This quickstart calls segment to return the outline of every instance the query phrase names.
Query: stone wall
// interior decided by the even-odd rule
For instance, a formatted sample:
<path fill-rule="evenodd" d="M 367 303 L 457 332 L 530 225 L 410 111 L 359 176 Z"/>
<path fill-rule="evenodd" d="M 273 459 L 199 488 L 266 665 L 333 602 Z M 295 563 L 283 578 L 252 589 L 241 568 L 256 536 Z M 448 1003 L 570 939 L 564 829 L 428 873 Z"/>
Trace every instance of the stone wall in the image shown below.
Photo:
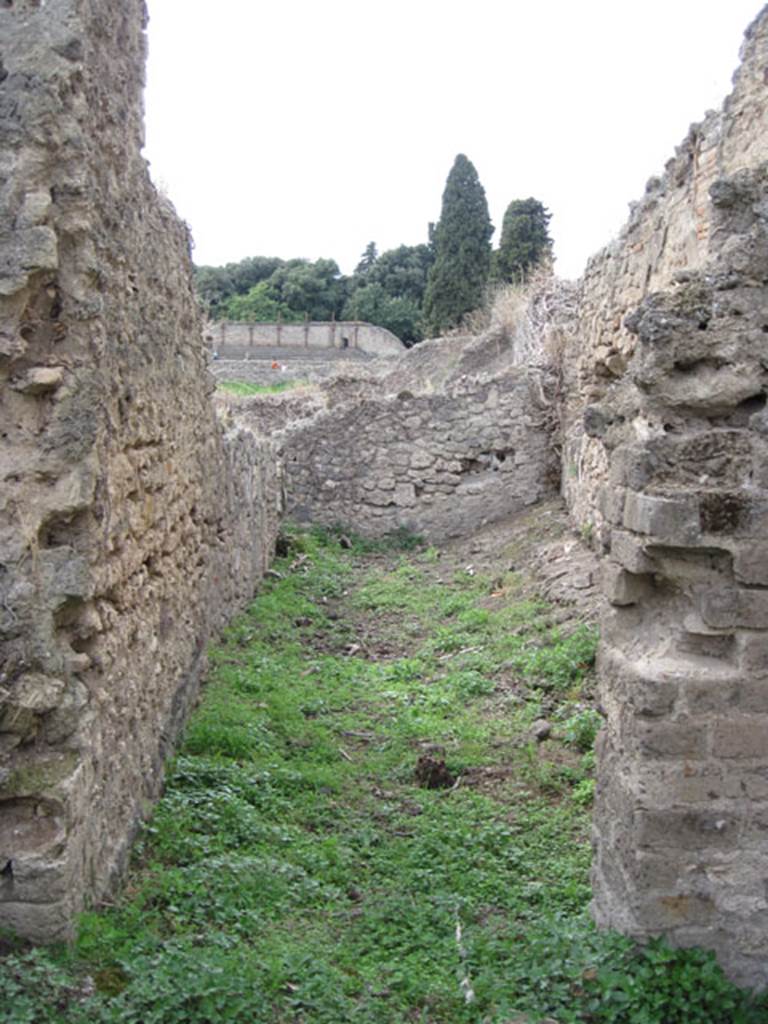
<path fill-rule="evenodd" d="M 297 520 L 346 525 L 363 534 L 377 536 L 403 527 L 433 538 L 459 535 L 528 506 L 556 492 L 559 482 L 559 466 L 552 440 L 555 423 L 550 380 L 544 372 L 509 366 L 504 353 L 495 366 L 488 358 L 486 338 L 470 345 L 442 340 L 424 343 L 405 355 L 391 375 L 373 386 L 366 380 L 357 387 L 342 380 L 325 388 L 325 412 L 286 432 L 280 442 L 288 511 Z M 456 369 L 440 379 L 456 351 L 462 354 Z"/>
<path fill-rule="evenodd" d="M 766 128 L 766 69 L 768 65 L 768 36 L 764 12 L 748 30 L 733 88 L 720 111 L 709 113 L 702 123 L 693 126 L 660 177 L 649 180 L 644 198 L 632 205 L 629 220 L 615 241 L 590 259 L 581 283 L 581 298 L 574 343 L 567 352 L 564 367 L 566 405 L 563 488 L 575 521 L 583 526 L 591 524 L 597 536 L 607 539 L 600 489 L 607 476 L 607 459 L 601 443 L 583 431 L 583 406 L 600 401 L 614 382 L 621 379 L 636 347 L 636 338 L 624 322 L 647 294 L 673 286 L 677 276 L 703 268 L 708 260 L 714 220 L 709 188 L 719 179 L 768 160 L 768 132 Z"/>
<path fill-rule="evenodd" d="M 583 283 L 577 337 L 566 364 L 565 490 L 578 521 L 593 523 L 604 560 L 603 587 L 606 599 L 600 658 L 601 701 L 608 719 L 600 741 L 595 826 L 594 909 L 597 922 L 642 937 L 662 933 L 678 944 L 712 947 L 732 977 L 748 986 L 768 985 L 768 919 L 766 827 L 768 807 L 768 424 L 766 420 L 768 303 L 768 7 L 747 33 L 742 65 L 724 109 L 694 128 L 661 179 L 652 182 L 618 241 L 591 261 Z"/>
<path fill-rule="evenodd" d="M 372 356 L 384 357 L 401 355 L 406 346 L 391 332 L 382 327 L 359 321 L 306 322 L 297 324 L 281 323 L 246 323 L 222 321 L 206 325 L 205 334 L 206 343 L 220 358 L 231 359 L 258 358 L 260 348 L 280 348 L 286 350 L 286 358 L 290 358 L 291 350 L 299 349 L 322 350 L 358 350 Z"/>
<path fill-rule="evenodd" d="M 207 639 L 250 593 L 272 547 L 280 488 L 270 447 L 241 426 L 216 423 L 193 290 L 187 231 L 151 185 L 142 158 L 143 3 L 139 0 L 17 0 L 0 6 L 0 137 L 2 232 L 0 248 L 0 639 L 0 923 L 34 939 L 64 937 L 85 900 L 103 895 L 119 870 L 136 824 L 159 791 L 164 760 L 195 692 Z"/>
<path fill-rule="evenodd" d="M 598 921 L 642 937 L 663 932 L 678 943 L 712 946 L 735 979 L 766 986 L 768 767 L 768 414 L 768 142 L 768 8 L 751 28 L 733 93 L 722 111 L 693 129 L 661 179 L 653 181 L 619 240 L 592 261 L 580 289 L 574 327 L 556 324 L 550 336 L 565 347 L 562 376 L 515 364 L 514 331 L 426 342 L 395 360 L 386 375 L 351 366 L 327 384 L 278 398 L 214 400 L 193 290 L 187 232 L 150 184 L 141 154 L 142 0 L 17 0 L 0 6 L 0 148 L 3 231 L 0 235 L 0 774 L 0 924 L 33 938 L 63 938 L 83 904 L 106 893 L 120 869 L 134 829 L 158 793 L 164 761 L 194 697 L 208 639 L 249 596 L 270 555 L 285 492 L 294 515 L 378 535 L 402 526 L 437 538 L 466 531 L 548 497 L 558 485 L 557 430 L 562 412 L 565 492 L 577 522 L 590 525 L 605 560 L 601 691 L 607 722 L 601 741 L 595 837 L 595 913 Z"/>

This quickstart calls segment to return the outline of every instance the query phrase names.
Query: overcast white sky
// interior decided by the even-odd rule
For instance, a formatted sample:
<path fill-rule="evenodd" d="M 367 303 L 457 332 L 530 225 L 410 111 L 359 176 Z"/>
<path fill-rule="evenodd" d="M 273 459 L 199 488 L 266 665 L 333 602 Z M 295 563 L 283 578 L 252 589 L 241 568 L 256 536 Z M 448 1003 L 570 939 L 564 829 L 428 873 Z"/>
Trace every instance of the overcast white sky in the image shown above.
<path fill-rule="evenodd" d="M 150 0 L 146 154 L 153 174 L 193 229 L 197 264 L 221 264 L 254 255 L 335 259 L 349 273 L 371 239 L 380 250 L 427 241 L 427 222 L 438 219 L 444 181 L 458 151 L 473 161 L 487 194 L 497 242 L 504 210 L 510 200 L 534 195 L 551 210 L 558 273 L 577 277 L 588 257 L 615 235 L 627 216 L 627 203 L 641 197 L 647 178 L 661 171 L 691 124 L 726 96 L 745 28 L 762 6 L 758 0 L 321 0 Z"/>

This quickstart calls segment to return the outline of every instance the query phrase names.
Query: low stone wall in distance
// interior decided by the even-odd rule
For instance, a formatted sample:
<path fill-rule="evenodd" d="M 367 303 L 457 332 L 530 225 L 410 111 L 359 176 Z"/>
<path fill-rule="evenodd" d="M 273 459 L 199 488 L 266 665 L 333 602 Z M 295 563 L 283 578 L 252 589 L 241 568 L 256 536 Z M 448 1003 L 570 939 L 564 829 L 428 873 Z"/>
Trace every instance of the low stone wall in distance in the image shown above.
<path fill-rule="evenodd" d="M 221 358 L 242 359 L 250 356 L 259 357 L 259 349 L 278 348 L 289 351 L 298 349 L 319 350 L 359 351 L 372 356 L 385 357 L 401 355 L 406 347 L 394 334 L 385 328 L 359 321 L 307 321 L 303 323 L 248 323 L 221 321 L 206 324 L 204 337 L 209 348 Z"/>

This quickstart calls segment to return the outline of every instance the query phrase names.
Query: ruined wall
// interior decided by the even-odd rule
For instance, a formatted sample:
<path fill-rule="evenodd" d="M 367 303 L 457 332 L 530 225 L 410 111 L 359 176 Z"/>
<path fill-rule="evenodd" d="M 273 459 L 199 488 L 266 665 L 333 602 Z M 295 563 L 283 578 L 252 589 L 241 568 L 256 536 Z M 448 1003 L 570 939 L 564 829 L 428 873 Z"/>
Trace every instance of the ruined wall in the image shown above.
<path fill-rule="evenodd" d="M 594 910 L 597 922 L 641 937 L 662 933 L 678 944 L 712 947 L 732 977 L 748 986 L 768 985 L 768 917 L 766 828 L 768 804 L 768 355 L 768 7 L 748 32 L 734 91 L 722 111 L 692 131 L 662 180 L 653 183 L 618 242 L 592 261 L 582 286 L 579 353 L 569 365 L 571 434 L 566 436 L 566 491 L 578 520 L 594 522 L 604 558 L 603 589 L 607 600 L 599 659 L 601 699 L 608 720 L 600 742 L 595 820 Z M 573 429 L 578 414 L 584 430 Z"/>
<path fill-rule="evenodd" d="M 119 869 L 136 823 L 158 792 L 163 761 L 194 694 L 207 638 L 252 590 L 254 579 L 266 562 L 275 525 L 280 489 L 269 445 L 234 423 L 218 426 L 210 403 L 206 361 L 192 288 L 187 231 L 151 186 L 142 158 L 143 3 L 139 0 L 20 0 L 0 5 L 0 138 L 2 233 L 0 237 L 0 768 L 0 923 L 33 938 L 63 937 L 86 899 L 104 894 Z"/>
<path fill-rule="evenodd" d="M 330 384 L 325 392 L 326 410 L 301 426 L 290 429 L 281 441 L 287 509 L 295 519 L 330 524 L 343 523 L 363 534 L 377 536 L 403 527 L 433 538 L 460 535 L 555 493 L 559 484 L 559 466 L 551 438 L 555 425 L 548 378 L 535 370 L 489 365 L 482 338 L 474 347 L 442 340 L 424 343 L 398 363 L 397 370 L 377 384 Z M 444 376 L 454 350 L 461 352 L 461 362 Z M 499 354 L 499 365 L 504 366 L 508 356 Z"/>
<path fill-rule="evenodd" d="M 382 327 L 359 321 L 306 322 L 297 324 L 283 323 L 245 323 L 222 321 L 207 325 L 205 332 L 206 343 L 222 358 L 230 359 L 259 358 L 259 349 L 280 347 L 288 350 L 301 348 L 314 350 L 353 349 L 374 356 L 384 357 L 401 355 L 405 348 L 402 342 L 390 331 Z"/>
<path fill-rule="evenodd" d="M 600 401 L 615 381 L 621 379 L 636 347 L 636 337 L 624 323 L 646 294 L 673 286 L 677 276 L 703 268 L 708 260 L 714 220 L 709 190 L 716 180 L 768 160 L 768 140 L 766 104 L 768 55 L 765 20 L 762 14 L 748 30 L 733 88 L 720 111 L 709 113 L 701 124 L 694 124 L 660 177 L 649 180 L 644 198 L 631 206 L 630 218 L 617 239 L 589 261 L 582 282 L 577 328 L 564 362 L 566 407 L 563 478 L 564 492 L 576 522 L 584 526 L 591 523 L 597 536 L 607 539 L 600 491 L 607 478 L 607 458 L 598 438 L 590 437 L 583 429 L 583 406 Z"/>

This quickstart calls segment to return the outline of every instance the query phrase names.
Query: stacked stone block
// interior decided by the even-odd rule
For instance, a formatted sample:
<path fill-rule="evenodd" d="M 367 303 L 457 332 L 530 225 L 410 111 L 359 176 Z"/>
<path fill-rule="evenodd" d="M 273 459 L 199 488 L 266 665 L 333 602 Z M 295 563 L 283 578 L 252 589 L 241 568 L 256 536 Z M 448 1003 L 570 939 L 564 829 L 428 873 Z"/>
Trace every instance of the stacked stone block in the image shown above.
<path fill-rule="evenodd" d="M 768 174 L 763 166 L 712 183 L 711 261 L 702 271 L 681 273 L 672 289 L 648 295 L 625 323 L 638 342 L 624 382 L 586 416 L 586 429 L 604 445 L 610 474 L 600 493 L 601 512 L 609 528 L 609 553 L 602 583 L 609 608 L 604 618 L 600 659 L 601 699 L 607 718 L 599 755 L 599 786 L 595 818 L 594 912 L 598 922 L 641 937 L 664 932 L 676 944 L 710 946 L 737 981 L 761 987 L 768 983 L 768 890 L 768 448 Z"/>
<path fill-rule="evenodd" d="M 514 367 L 497 374 L 459 374 L 446 381 L 397 390 L 397 382 L 407 376 L 406 368 L 378 385 L 373 379 L 344 399 L 345 383 L 327 385 L 325 413 L 288 429 L 280 442 L 288 511 L 298 520 L 329 524 L 343 524 L 365 535 L 379 536 L 404 528 L 435 539 L 463 535 L 487 523 L 522 510 L 557 493 L 560 471 L 553 441 L 555 422 L 552 396 L 547 394 L 548 377 L 534 370 Z"/>
<path fill-rule="evenodd" d="M 138 823 L 150 810 L 162 782 L 163 765 L 197 690 L 207 640 L 248 597 L 267 561 L 276 528 L 279 486 L 270 443 L 231 423 L 223 430 L 215 417 L 191 270 L 188 233 L 168 202 L 157 195 L 141 155 L 145 10 L 141 0 L 18 0 L 0 5 L 2 48 L 0 122 L 0 516 L 0 924 L 33 939 L 65 938 L 87 901 L 100 899 L 118 878 Z"/>

